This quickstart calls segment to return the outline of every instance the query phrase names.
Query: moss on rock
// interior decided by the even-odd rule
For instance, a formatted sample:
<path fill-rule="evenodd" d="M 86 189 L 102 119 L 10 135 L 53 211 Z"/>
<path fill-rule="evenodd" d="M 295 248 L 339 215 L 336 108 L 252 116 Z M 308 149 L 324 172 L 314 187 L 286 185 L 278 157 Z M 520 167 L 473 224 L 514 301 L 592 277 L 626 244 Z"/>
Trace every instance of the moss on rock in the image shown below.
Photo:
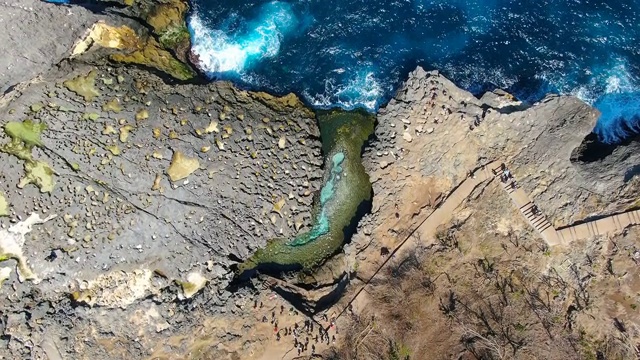
<path fill-rule="evenodd" d="M 41 192 L 52 192 L 55 186 L 54 173 L 53 169 L 46 163 L 42 161 L 34 160 L 32 161 L 26 161 L 24 165 L 25 175 L 18 184 L 18 188 L 23 188 L 29 184 L 34 184 L 39 188 Z"/>
<path fill-rule="evenodd" d="M 181 45 L 184 42 L 190 40 L 190 34 L 185 24 L 174 26 L 168 28 L 161 33 L 159 39 L 162 46 L 166 48 L 174 49 Z"/>
<path fill-rule="evenodd" d="M 150 8 L 150 10 L 146 13 L 145 20 L 153 29 L 156 34 L 160 35 L 169 29 L 179 27 L 185 25 L 185 17 L 189 7 L 185 1 L 181 0 L 168 0 Z"/>
<path fill-rule="evenodd" d="M 171 53 L 166 50 L 153 38 L 149 38 L 145 41 L 141 41 L 137 50 L 127 53 L 118 53 L 110 55 L 110 59 L 116 62 L 141 65 L 151 67 L 166 73 L 178 80 L 188 80 L 193 78 L 196 74 L 189 66 L 175 58 Z"/>
<path fill-rule="evenodd" d="M 55 186 L 54 173 L 53 169 L 45 162 L 33 159 L 32 151 L 35 146 L 42 146 L 41 134 L 46 128 L 45 123 L 35 123 L 29 119 L 22 122 L 10 122 L 4 125 L 5 134 L 12 140 L 7 144 L 0 146 L 0 151 L 16 157 L 24 161 L 25 176 L 19 182 L 18 187 L 21 188 L 29 184 L 35 184 L 39 188 L 41 192 L 51 192 Z"/>
<path fill-rule="evenodd" d="M 173 182 L 181 180 L 187 177 L 197 170 L 200 166 L 199 160 L 196 158 L 192 158 L 185 156 L 181 151 L 175 151 L 173 155 L 170 166 L 167 170 L 167 173 L 171 181 Z"/>
<path fill-rule="evenodd" d="M 63 84 L 69 91 L 71 91 L 84 98 L 85 101 L 93 101 L 97 97 L 101 95 L 97 88 L 95 86 L 95 81 L 98 73 L 94 70 L 85 75 L 80 75 L 71 79 L 64 81 Z"/>
<path fill-rule="evenodd" d="M 153 68 L 165 73 L 179 80 L 188 80 L 197 75 L 189 66 L 178 59 L 152 36 L 138 35 L 134 30 L 127 26 L 112 26 L 102 22 L 95 23 L 85 38 L 76 45 L 72 52 L 72 56 L 79 56 L 96 46 L 109 49 L 119 50 L 109 55 L 109 59 L 116 62 L 140 65 Z M 176 37 L 183 36 L 168 28 L 171 32 L 167 33 L 166 42 L 177 41 Z"/>
<path fill-rule="evenodd" d="M 1 191 L 0 193 L 0 217 L 7 216 L 10 214 L 9 209 L 9 204 L 4 195 Z"/>
<path fill-rule="evenodd" d="M 290 111 L 295 109 L 299 109 L 303 111 L 306 115 L 310 116 L 310 117 L 314 115 L 312 111 L 303 104 L 303 103 L 295 94 L 291 93 L 281 97 L 277 97 L 268 93 L 264 92 L 248 92 L 248 96 L 264 104 L 275 111 L 282 112 Z"/>
<path fill-rule="evenodd" d="M 96 45 L 101 47 L 115 49 L 131 49 L 136 47 L 138 42 L 138 37 L 134 30 L 126 26 L 117 27 L 108 25 L 104 21 L 96 22 L 87 33 L 86 37 L 77 43 L 72 51 L 72 57 L 80 55 L 89 50 L 92 46 Z"/>

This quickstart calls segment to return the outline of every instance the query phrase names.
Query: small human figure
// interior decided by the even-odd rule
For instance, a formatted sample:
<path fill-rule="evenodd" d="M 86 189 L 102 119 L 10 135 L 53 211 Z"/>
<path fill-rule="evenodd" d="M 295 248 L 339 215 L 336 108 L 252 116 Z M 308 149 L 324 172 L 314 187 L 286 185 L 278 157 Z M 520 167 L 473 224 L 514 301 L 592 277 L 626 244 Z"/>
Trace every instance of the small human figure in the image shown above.
<path fill-rule="evenodd" d="M 389 255 L 389 249 L 386 247 L 382 247 L 380 250 L 380 255 L 384 257 Z"/>
<path fill-rule="evenodd" d="M 533 216 L 537 216 L 539 213 L 539 208 L 534 204 L 531 209 L 531 211 L 533 215 Z"/>

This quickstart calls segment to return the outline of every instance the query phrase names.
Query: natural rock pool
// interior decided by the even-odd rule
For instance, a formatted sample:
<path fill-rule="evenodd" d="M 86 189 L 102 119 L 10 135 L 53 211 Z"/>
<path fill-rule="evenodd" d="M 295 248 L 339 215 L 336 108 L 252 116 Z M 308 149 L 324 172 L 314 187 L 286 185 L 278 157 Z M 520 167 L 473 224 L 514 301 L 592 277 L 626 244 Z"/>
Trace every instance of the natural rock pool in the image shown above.
<path fill-rule="evenodd" d="M 375 117 L 363 111 L 332 110 L 319 112 L 318 117 L 321 133 L 325 163 L 325 175 L 322 189 L 314 198 L 313 216 L 314 224 L 309 231 L 298 235 L 292 239 L 278 238 L 269 240 L 266 245 L 238 267 L 239 274 L 253 270 L 281 271 L 313 268 L 337 252 L 354 230 L 360 218 L 367 210 L 371 200 L 372 191 L 370 182 L 361 160 L 362 149 L 368 139 L 373 134 Z"/>

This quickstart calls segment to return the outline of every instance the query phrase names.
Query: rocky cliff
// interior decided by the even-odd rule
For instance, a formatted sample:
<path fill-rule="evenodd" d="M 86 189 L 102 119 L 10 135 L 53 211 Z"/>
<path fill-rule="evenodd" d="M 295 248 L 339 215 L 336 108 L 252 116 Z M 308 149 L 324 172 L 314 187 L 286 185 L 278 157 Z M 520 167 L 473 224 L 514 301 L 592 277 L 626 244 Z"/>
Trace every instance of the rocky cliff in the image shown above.
<path fill-rule="evenodd" d="M 20 26 L 19 35 L 34 38 L 24 53 L 34 52 L 38 67 L 23 67 L 6 78 L 6 87 L 17 84 L 0 99 L 0 249 L 2 289 L 0 354 L 10 358 L 86 359 L 145 358 L 243 359 L 292 357 L 292 337 L 280 341 L 273 332 L 308 320 L 325 327 L 346 308 L 358 312 L 371 298 L 358 299 L 356 291 L 370 280 L 382 282 L 388 254 L 402 248 L 428 248 L 442 239 L 437 236 L 414 237 L 405 245 L 408 234 L 421 226 L 427 215 L 454 199 L 460 203 L 451 213 L 452 219 L 423 234 L 442 234 L 458 228 L 460 239 L 492 237 L 481 246 L 469 245 L 463 253 L 472 260 L 494 256 L 500 240 L 514 234 L 541 250 L 525 252 L 541 275 L 557 264 L 584 264 L 584 256 L 566 249 L 551 251 L 511 205 L 508 196 L 484 183 L 473 188 L 469 198 L 455 199 L 456 190 L 479 169 L 494 162 L 507 164 L 519 184 L 556 228 L 638 206 L 638 141 L 606 148 L 590 137 L 598 112 L 575 98 L 550 95 L 539 103 L 527 107 L 500 90 L 478 99 L 435 72 L 413 71 L 395 96 L 377 115 L 376 138 L 366 146 L 363 162 L 373 184 L 373 207 L 344 251 L 320 268 L 304 274 L 304 288 L 284 279 L 262 277 L 239 287 L 231 285 L 233 266 L 265 246 L 267 239 L 292 237 L 311 228 L 313 195 L 320 189 L 324 174 L 319 130 L 314 113 L 292 95 L 281 98 L 241 90 L 226 82 L 203 84 L 186 83 L 195 75 L 186 56 L 181 19 L 185 10 L 181 1 L 139 2 L 132 6 L 123 0 L 116 9 L 133 17 L 94 15 L 84 10 L 33 3 L 40 15 L 59 25 L 68 10 L 80 14 L 68 30 L 23 25 L 33 12 L 10 18 L 7 27 Z M 45 30 L 61 38 L 54 46 L 38 33 Z M 575 249 L 603 249 L 601 239 Z M 322 340 L 314 342 L 319 352 L 332 346 Z M 571 296 L 562 299 L 563 311 L 571 305 Z M 21 39 L 5 30 L 8 42 Z M 338 326 L 347 326 L 350 320 L 341 316 Z M 467 267 L 450 273 L 463 276 Z M 7 65 L 18 57 L 6 57 Z"/>
<path fill-rule="evenodd" d="M 52 5 L 39 0 L 28 0 L 12 1 L 0 2 L 0 26 L 2 30 L 0 41 L 7 50 L 0 60 L 0 92 L 4 93 L 9 88 L 19 83 L 33 78 L 47 70 L 67 56 L 72 45 L 94 22 L 107 17 L 95 13 L 88 9 L 77 7 L 72 8 Z"/>

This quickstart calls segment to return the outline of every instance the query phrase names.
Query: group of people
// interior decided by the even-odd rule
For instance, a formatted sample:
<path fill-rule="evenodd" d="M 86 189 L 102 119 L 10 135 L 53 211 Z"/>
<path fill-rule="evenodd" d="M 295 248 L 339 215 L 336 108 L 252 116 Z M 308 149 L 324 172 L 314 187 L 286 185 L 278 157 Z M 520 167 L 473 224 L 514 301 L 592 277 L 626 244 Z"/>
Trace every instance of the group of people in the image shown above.
<path fill-rule="evenodd" d="M 512 174 L 509 169 L 508 169 L 504 163 L 502 163 L 499 170 L 492 170 L 495 176 L 496 175 L 500 174 L 501 181 L 506 184 L 507 183 L 511 180 L 510 186 L 515 190 L 517 188 L 517 184 Z"/>
<path fill-rule="evenodd" d="M 511 179 L 513 179 L 513 176 L 510 171 L 503 162 L 501 165 L 500 172 L 501 170 L 501 181 L 504 183 L 508 182 Z"/>
<path fill-rule="evenodd" d="M 470 130 L 472 130 L 479 126 L 480 125 L 482 121 L 478 115 L 476 115 L 475 114 L 473 123 L 474 124 L 470 125 Z"/>
<path fill-rule="evenodd" d="M 316 350 L 316 344 L 325 342 L 328 346 L 331 340 L 335 345 L 335 335 L 330 337 L 329 332 L 321 326 L 317 326 L 317 332 L 314 337 L 314 322 L 310 320 L 305 320 L 304 325 L 301 327 L 296 323 L 293 328 L 285 329 L 285 336 L 293 336 L 294 340 L 294 346 L 297 350 L 299 356 L 303 353 L 309 350 L 310 341 L 313 340 L 315 344 L 311 344 L 311 354 L 314 355 Z M 276 339 L 280 342 L 280 331 L 277 331 Z M 332 328 L 336 325 L 332 320 L 331 326 Z"/>
<path fill-rule="evenodd" d="M 281 340 L 285 337 L 289 336 L 293 337 L 294 344 L 299 356 L 304 352 L 311 351 L 311 355 L 315 355 L 316 351 L 316 345 L 323 342 L 329 345 L 332 341 L 335 345 L 336 338 L 335 335 L 330 336 L 329 331 L 321 326 L 316 326 L 315 322 L 308 319 L 304 321 L 304 325 L 300 326 L 297 322 L 292 326 L 280 328 L 278 325 L 278 320 L 276 316 L 276 311 L 272 311 L 270 323 L 273 325 L 273 330 L 277 341 Z M 254 309 L 263 309 L 264 305 L 262 302 L 254 301 Z M 338 333 L 335 323 L 335 319 L 332 318 L 330 324 L 329 328 L 334 329 L 336 334 Z M 293 307 L 289 307 L 289 314 L 298 315 L 298 313 Z M 269 322 L 268 316 L 262 316 L 263 323 Z M 329 320 L 325 313 L 321 319 L 327 323 Z M 281 316 L 284 313 L 285 307 L 281 304 L 280 309 Z"/>
<path fill-rule="evenodd" d="M 512 180 L 510 185 L 514 190 L 517 188 L 517 184 L 512 174 L 509 170 L 504 163 L 502 163 L 499 170 L 493 170 L 493 173 L 496 175 L 500 174 L 501 180 L 504 184 Z M 531 208 L 531 212 L 533 216 L 538 216 L 541 212 L 537 205 L 533 204 Z"/>

